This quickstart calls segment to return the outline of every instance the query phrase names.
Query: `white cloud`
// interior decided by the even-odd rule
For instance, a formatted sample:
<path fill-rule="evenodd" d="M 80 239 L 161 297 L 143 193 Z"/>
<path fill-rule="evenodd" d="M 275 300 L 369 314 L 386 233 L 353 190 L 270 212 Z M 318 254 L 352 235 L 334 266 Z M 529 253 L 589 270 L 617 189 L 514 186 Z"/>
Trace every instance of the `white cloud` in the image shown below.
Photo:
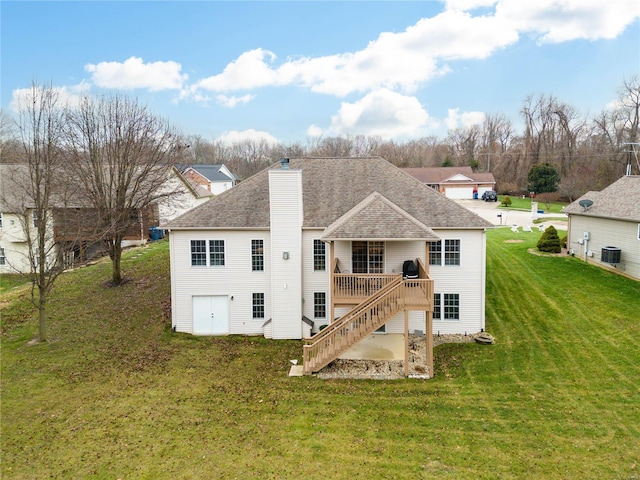
<path fill-rule="evenodd" d="M 523 2 L 519 0 L 501 0 L 496 7 L 496 17 L 503 18 L 521 32 L 529 32 L 540 36 L 540 42 L 557 43 L 579 39 L 595 40 L 600 39 L 611 39 L 617 36 L 630 24 L 640 17 L 640 4 L 635 0 L 537 0 L 533 2 Z"/>
<path fill-rule="evenodd" d="M 308 127 L 307 131 L 307 135 L 311 137 L 318 137 L 322 136 L 323 132 L 322 128 L 312 124 L 312 125 Z"/>
<path fill-rule="evenodd" d="M 92 74 L 92 80 L 97 86 L 107 88 L 131 89 L 142 88 L 156 91 L 181 88 L 189 76 L 181 73 L 181 64 L 172 61 L 144 63 L 140 57 L 131 57 L 122 63 L 118 62 L 101 62 L 97 64 L 85 64 L 85 70 Z"/>
<path fill-rule="evenodd" d="M 364 93 L 382 89 L 391 89 L 409 94 L 426 82 L 451 71 L 446 62 L 463 59 L 483 59 L 495 52 L 515 43 L 523 33 L 534 35 L 542 42 L 562 42 L 581 38 L 586 39 L 612 38 L 619 34 L 640 15 L 640 4 L 635 0 L 541 0 L 532 1 L 511 0 L 446 0 L 444 11 L 430 18 L 423 19 L 399 33 L 384 32 L 361 50 L 320 57 L 306 57 L 286 61 L 278 65 L 276 56 L 273 52 L 259 48 L 245 52 L 226 66 L 221 73 L 198 81 L 181 95 L 195 97 L 202 90 L 221 92 L 243 91 L 268 86 L 281 86 L 290 85 L 306 87 L 315 92 L 342 97 L 354 93 Z M 484 8 L 484 14 L 471 14 L 477 8 Z"/>
<path fill-rule="evenodd" d="M 448 110 L 448 115 L 444 122 L 448 129 L 452 130 L 460 127 L 464 128 L 476 125 L 482 124 L 485 118 L 485 114 L 482 112 L 467 112 L 459 113 L 459 108 L 458 108 Z"/>
<path fill-rule="evenodd" d="M 248 129 L 241 131 L 235 131 L 235 130 L 224 132 L 223 134 L 216 138 L 216 140 L 226 145 L 248 141 L 255 142 L 261 142 L 263 141 L 271 145 L 277 145 L 281 142 L 269 133 L 252 129 Z"/>
<path fill-rule="evenodd" d="M 279 82 L 277 71 L 271 69 L 269 64 L 276 60 L 276 56 L 272 52 L 262 49 L 254 49 L 240 55 L 237 59 L 226 66 L 222 73 L 201 80 L 191 87 L 193 89 L 201 88 L 206 90 L 222 92 L 251 89 L 271 85 L 277 85 Z"/>
<path fill-rule="evenodd" d="M 251 101 L 256 96 L 248 94 L 240 97 L 221 95 L 216 95 L 216 102 L 221 105 L 228 108 L 233 108 L 239 104 L 245 104 Z"/>
<path fill-rule="evenodd" d="M 354 103 L 343 102 L 339 111 L 332 119 L 330 127 L 322 133 L 330 136 L 353 135 L 379 136 L 385 139 L 406 136 L 417 135 L 423 128 L 434 125 L 432 120 L 415 97 L 405 95 L 386 89 L 381 89 L 368 94 L 361 99 Z M 316 126 L 312 131 L 317 134 L 319 130 Z"/>
<path fill-rule="evenodd" d="M 87 95 L 90 89 L 90 85 L 84 81 L 77 85 L 71 86 L 51 87 L 57 95 L 57 104 L 61 107 L 73 107 L 78 106 L 83 96 Z M 12 98 L 9 105 L 10 110 L 17 113 L 21 108 L 25 106 L 25 102 L 31 103 L 32 99 L 32 87 L 16 89 L 12 91 Z"/>

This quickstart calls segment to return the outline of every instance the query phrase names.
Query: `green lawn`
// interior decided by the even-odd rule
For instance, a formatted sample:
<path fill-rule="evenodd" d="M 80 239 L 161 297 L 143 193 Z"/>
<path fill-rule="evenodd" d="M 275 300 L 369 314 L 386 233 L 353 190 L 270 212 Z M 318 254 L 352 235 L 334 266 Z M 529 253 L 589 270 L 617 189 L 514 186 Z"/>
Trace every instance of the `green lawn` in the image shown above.
<path fill-rule="evenodd" d="M 28 345 L 38 326 L 27 304 L 13 293 L 3 307 L 2 366 L 2 479 L 68 478 L 73 479 L 327 478 L 470 479 L 486 478 L 629 479 L 640 477 L 640 284 L 567 257 L 536 256 L 528 252 L 540 233 L 515 234 L 501 228 L 488 233 L 487 327 L 498 339 L 493 347 L 473 344 L 442 345 L 435 349 L 436 378 L 432 380 L 367 381 L 321 380 L 314 377 L 288 377 L 289 359 L 301 358 L 301 341 L 271 341 L 255 337 L 199 338 L 170 332 L 169 322 L 163 315 L 169 295 L 167 242 L 127 253 L 123 265 L 128 284 L 108 289 L 109 264 L 105 262 L 61 276 L 51 303 L 50 344 Z"/>
<path fill-rule="evenodd" d="M 532 198 L 527 197 L 523 198 L 520 196 L 509 196 L 512 202 L 509 208 L 501 206 L 498 208 L 502 208 L 531 211 Z M 542 210 L 546 213 L 561 213 L 563 208 L 568 204 L 562 203 L 554 202 L 549 204 L 542 202 L 538 202 L 538 209 Z M 500 205 L 505 196 L 501 194 L 498 198 L 498 202 Z"/>

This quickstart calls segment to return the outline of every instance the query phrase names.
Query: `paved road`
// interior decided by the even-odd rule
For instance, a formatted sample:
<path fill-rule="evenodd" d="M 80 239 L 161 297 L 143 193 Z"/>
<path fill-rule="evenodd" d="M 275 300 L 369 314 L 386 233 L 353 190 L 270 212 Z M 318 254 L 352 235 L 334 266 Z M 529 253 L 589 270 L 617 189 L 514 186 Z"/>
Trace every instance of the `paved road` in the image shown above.
<path fill-rule="evenodd" d="M 533 226 L 533 218 L 531 212 L 503 209 L 498 208 L 500 202 L 487 202 L 480 200 L 456 200 L 456 202 L 487 220 L 495 225 L 516 225 L 521 226 L 529 224 Z M 537 214 L 538 218 L 552 217 L 556 218 L 566 216 L 563 214 Z M 548 223 L 566 229 L 566 222 L 555 220 Z"/>

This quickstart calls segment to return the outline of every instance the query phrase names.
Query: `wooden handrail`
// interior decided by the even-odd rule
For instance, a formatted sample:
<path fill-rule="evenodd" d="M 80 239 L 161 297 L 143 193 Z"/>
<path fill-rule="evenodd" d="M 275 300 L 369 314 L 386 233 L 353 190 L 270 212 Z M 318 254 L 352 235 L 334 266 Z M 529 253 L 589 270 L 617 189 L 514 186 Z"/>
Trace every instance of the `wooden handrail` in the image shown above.
<path fill-rule="evenodd" d="M 346 313 L 338 320 L 332 323 L 328 326 L 311 337 L 304 339 L 306 343 L 314 343 L 331 334 L 331 332 L 339 328 L 351 318 L 356 315 L 364 309 L 366 309 L 371 303 L 375 302 L 379 295 L 383 294 L 401 282 L 401 276 L 395 276 L 397 281 L 387 284 L 385 287 L 369 297 Z"/>

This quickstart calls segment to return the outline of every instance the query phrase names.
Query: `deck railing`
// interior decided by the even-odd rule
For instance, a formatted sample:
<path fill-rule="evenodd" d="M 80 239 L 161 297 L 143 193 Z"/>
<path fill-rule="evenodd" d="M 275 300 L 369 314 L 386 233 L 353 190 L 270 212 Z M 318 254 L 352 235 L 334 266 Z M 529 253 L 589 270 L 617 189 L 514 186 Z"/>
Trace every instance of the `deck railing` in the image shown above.
<path fill-rule="evenodd" d="M 332 297 L 335 303 L 358 303 L 363 300 L 379 291 L 401 276 L 397 274 L 360 274 L 340 273 L 334 275 Z"/>

